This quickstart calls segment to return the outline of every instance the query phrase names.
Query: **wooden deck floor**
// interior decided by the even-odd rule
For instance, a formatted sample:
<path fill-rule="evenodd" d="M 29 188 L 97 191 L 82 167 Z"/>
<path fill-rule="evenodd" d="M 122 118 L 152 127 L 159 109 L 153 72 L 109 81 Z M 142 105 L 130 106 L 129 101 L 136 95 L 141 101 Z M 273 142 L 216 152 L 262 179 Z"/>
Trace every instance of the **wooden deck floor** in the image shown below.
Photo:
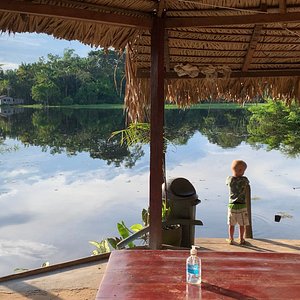
<path fill-rule="evenodd" d="M 0 283 L 0 299 L 7 300 L 40 299 L 59 299 L 68 300 L 95 299 L 96 294 L 106 268 L 106 261 L 102 262 L 95 262 L 88 264 L 75 265 L 75 266 L 45 273 L 16 279 Z M 234 245 L 227 245 L 225 238 L 197 238 L 195 244 L 200 247 L 199 251 L 214 251 L 239 252 L 243 251 L 260 252 L 287 252 L 300 254 L 300 240 L 285 240 L 263 239 L 248 239 L 248 244 L 244 246 Z"/>
<path fill-rule="evenodd" d="M 241 246 L 237 244 L 237 243 L 233 245 L 229 245 L 224 238 L 197 238 L 195 241 L 195 245 L 199 246 L 199 251 L 203 250 L 204 251 L 218 251 L 241 252 L 279 252 L 300 253 L 300 240 L 263 239 L 246 239 L 247 242 L 246 245 Z"/>

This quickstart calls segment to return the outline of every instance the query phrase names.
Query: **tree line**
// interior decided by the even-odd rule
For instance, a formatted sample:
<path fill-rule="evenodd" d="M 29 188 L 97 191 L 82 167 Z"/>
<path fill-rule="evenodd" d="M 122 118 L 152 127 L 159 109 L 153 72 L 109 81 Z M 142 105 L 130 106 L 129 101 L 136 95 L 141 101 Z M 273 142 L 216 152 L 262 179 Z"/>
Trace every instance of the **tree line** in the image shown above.
<path fill-rule="evenodd" d="M 37 62 L 30 64 L 22 63 L 16 70 L 2 70 L 0 64 L 0 95 L 7 95 L 16 98 L 20 98 L 24 99 L 26 104 L 61 105 L 82 104 L 123 103 L 125 78 L 124 65 L 124 55 L 120 55 L 112 50 L 100 50 L 90 51 L 86 57 L 79 57 L 73 49 L 64 49 L 63 56 L 48 54 L 46 59 L 43 57 L 39 58 Z"/>

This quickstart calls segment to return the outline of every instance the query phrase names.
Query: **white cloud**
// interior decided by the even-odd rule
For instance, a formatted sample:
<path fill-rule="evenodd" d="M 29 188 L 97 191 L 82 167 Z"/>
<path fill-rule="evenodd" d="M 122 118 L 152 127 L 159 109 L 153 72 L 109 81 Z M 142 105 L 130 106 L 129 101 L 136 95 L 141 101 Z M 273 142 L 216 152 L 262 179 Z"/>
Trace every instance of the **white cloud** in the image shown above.
<path fill-rule="evenodd" d="M 5 70 L 10 69 L 14 69 L 22 63 L 33 63 L 37 61 L 41 56 L 46 58 L 48 54 L 60 55 L 61 56 L 66 48 L 74 49 L 76 54 L 80 56 L 86 56 L 90 51 L 96 49 L 85 45 L 77 41 L 69 41 L 65 40 L 57 39 L 52 36 L 46 34 L 28 33 L 20 33 L 14 34 L 2 33 L 0 36 L 0 41 L 1 45 L 0 50 L 0 64 L 5 64 L 1 68 Z"/>
<path fill-rule="evenodd" d="M 12 69 L 17 69 L 19 65 L 19 64 L 11 62 L 0 61 L 0 68 L 5 71 L 10 69 L 14 70 Z"/>
<path fill-rule="evenodd" d="M 0 239 L 0 257 L 6 256 L 10 256 L 14 255 L 22 257 L 26 259 L 30 259 L 34 260 L 41 259 L 45 259 L 51 255 L 52 255 L 58 250 L 52 245 L 50 245 L 42 243 L 35 242 L 28 240 L 8 240 Z"/>

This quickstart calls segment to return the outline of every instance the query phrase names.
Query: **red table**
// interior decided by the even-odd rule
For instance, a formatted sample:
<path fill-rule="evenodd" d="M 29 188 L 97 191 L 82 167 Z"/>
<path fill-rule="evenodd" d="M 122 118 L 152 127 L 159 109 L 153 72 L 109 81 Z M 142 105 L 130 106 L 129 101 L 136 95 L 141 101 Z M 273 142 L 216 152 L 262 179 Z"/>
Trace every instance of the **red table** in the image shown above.
<path fill-rule="evenodd" d="M 193 286 L 186 284 L 185 263 L 190 251 L 176 250 L 118 250 L 111 254 L 104 277 L 98 291 L 96 299 L 131 299 L 171 300 L 182 299 L 254 299 L 279 299 L 283 300 L 300 299 L 300 255 L 289 253 L 227 252 L 198 252 L 198 256 L 202 259 L 202 286 Z"/>

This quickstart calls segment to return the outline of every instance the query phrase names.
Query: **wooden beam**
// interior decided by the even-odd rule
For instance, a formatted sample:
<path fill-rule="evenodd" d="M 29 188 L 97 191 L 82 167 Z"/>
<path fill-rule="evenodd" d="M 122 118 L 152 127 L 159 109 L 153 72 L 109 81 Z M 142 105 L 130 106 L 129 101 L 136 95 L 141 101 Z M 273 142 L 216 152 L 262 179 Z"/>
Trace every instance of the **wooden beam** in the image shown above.
<path fill-rule="evenodd" d="M 255 25 L 254 28 L 249 45 L 242 69 L 242 72 L 246 72 L 251 64 L 252 59 L 258 43 L 258 41 L 261 35 L 263 27 L 263 25 L 259 24 L 261 25 Z M 262 3 L 262 11 L 267 11 L 267 7 L 266 3 Z"/>
<path fill-rule="evenodd" d="M 164 45 L 164 50 L 165 62 L 165 66 L 166 72 L 169 72 L 170 70 L 170 53 L 169 44 L 168 31 L 166 30 L 165 29 Z"/>
<path fill-rule="evenodd" d="M 87 8 L 91 8 L 103 11 L 110 13 L 132 14 L 138 17 L 149 17 L 149 13 L 144 12 L 137 10 L 129 9 L 125 9 L 117 7 L 110 5 L 108 8 L 108 6 L 90 3 L 80 1 L 76 0 L 63 0 L 64 5 L 65 3 L 73 5 L 77 7 L 81 6 L 85 9 Z M 61 0 L 53 0 L 54 4 L 57 3 L 61 3 Z"/>
<path fill-rule="evenodd" d="M 258 43 L 259 38 L 260 38 L 263 26 L 264 25 L 255 25 L 253 32 L 245 58 L 242 69 L 242 72 L 246 72 L 251 64 L 252 59 Z"/>
<path fill-rule="evenodd" d="M 163 17 L 162 16 L 165 12 L 165 0 L 158 0 L 157 16 L 159 17 Z"/>
<path fill-rule="evenodd" d="M 103 24 L 119 26 L 123 26 L 135 28 L 139 28 L 150 29 L 151 27 L 152 21 L 151 17 L 147 18 L 145 16 L 141 17 L 136 17 L 110 13 L 99 12 L 92 10 L 74 8 L 58 6 L 54 5 L 42 4 L 38 4 L 30 2 L 20 1 L 0 0 L 0 11 L 14 13 L 20 13 L 39 16 L 55 18 L 60 18 L 69 20 L 80 21 L 84 21 Z"/>
<path fill-rule="evenodd" d="M 173 18 L 169 17 L 166 21 L 166 29 L 172 28 L 195 27 L 220 26 L 218 25 L 239 25 L 256 24 L 283 23 L 300 22 L 300 12 L 290 12 L 285 14 L 277 13 L 265 13 L 249 15 L 229 16 L 220 16 L 198 17 L 175 17 Z"/>
<path fill-rule="evenodd" d="M 286 0 L 279 0 L 279 11 L 281 14 L 285 14 L 287 11 Z"/>
<path fill-rule="evenodd" d="M 250 78 L 257 77 L 289 77 L 300 76 L 300 69 L 295 69 L 293 70 L 281 70 L 275 71 L 277 70 L 259 71 L 255 71 L 239 72 L 235 71 L 230 74 L 230 78 L 243 78 L 252 77 Z M 168 79 L 181 79 L 179 78 L 186 79 L 198 79 L 205 78 L 205 74 L 199 73 L 199 76 L 195 78 L 191 78 L 187 76 L 179 77 L 176 72 L 172 71 L 173 72 L 166 72 L 165 74 L 165 78 Z M 150 75 L 149 71 L 139 69 L 137 72 L 137 77 L 140 78 L 148 78 L 151 76 Z M 222 78 L 221 74 L 218 78 Z"/>
<path fill-rule="evenodd" d="M 75 266 L 79 266 L 88 263 L 97 261 L 101 261 L 105 262 L 110 256 L 111 253 L 105 253 L 103 254 L 95 255 L 82 258 L 71 261 L 68 261 L 48 266 L 21 272 L 8 275 L 1 277 L 0 278 L 0 283 L 21 278 L 37 275 L 42 276 L 41 274 L 50 272 L 59 271 L 61 272 L 63 268 L 69 268 Z"/>
<path fill-rule="evenodd" d="M 152 249 L 160 249 L 162 245 L 162 194 L 163 172 L 163 136 L 164 114 L 164 31 L 164 18 L 160 18 L 155 16 L 153 20 L 153 25 L 151 33 L 151 75 L 150 79 L 151 87 L 151 99 L 150 142 L 150 230 L 149 247 Z"/>

